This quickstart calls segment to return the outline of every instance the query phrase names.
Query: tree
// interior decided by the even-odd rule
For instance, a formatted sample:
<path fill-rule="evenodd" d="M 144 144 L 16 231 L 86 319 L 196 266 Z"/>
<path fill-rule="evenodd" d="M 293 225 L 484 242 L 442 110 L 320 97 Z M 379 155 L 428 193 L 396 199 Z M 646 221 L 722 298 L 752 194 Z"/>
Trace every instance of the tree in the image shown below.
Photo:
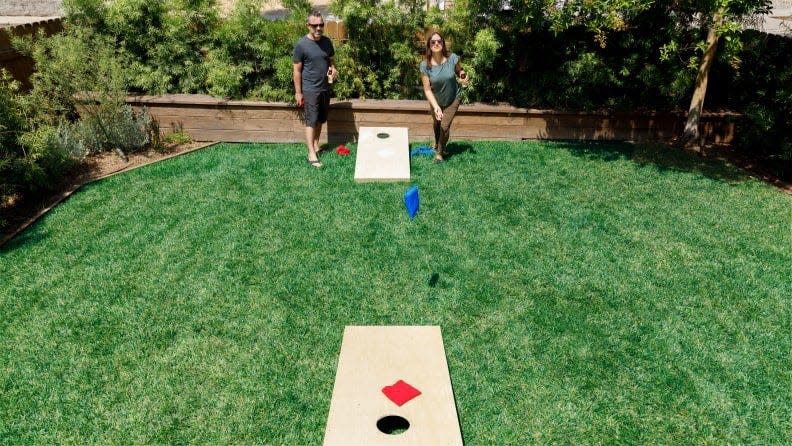
<path fill-rule="evenodd" d="M 769 13 L 771 6 L 770 0 L 688 0 L 680 2 L 670 2 L 669 10 L 674 17 L 678 17 L 677 26 L 683 28 L 699 25 L 702 36 L 706 31 L 706 36 L 696 45 L 701 54 L 700 58 L 691 60 L 691 66 L 697 66 L 697 74 L 686 121 L 680 143 L 686 147 L 699 150 L 699 124 L 706 94 L 710 69 L 716 57 L 720 40 L 725 39 L 724 56 L 736 64 L 740 62 L 736 56 L 742 45 L 740 38 L 743 22 L 752 15 Z M 677 45 L 673 39 L 669 47 L 676 49 Z"/>

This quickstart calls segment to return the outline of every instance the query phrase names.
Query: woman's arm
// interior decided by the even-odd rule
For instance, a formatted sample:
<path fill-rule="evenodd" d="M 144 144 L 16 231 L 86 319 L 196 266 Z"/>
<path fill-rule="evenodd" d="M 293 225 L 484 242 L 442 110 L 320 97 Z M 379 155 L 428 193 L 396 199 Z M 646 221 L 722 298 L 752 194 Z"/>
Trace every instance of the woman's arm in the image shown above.
<path fill-rule="evenodd" d="M 441 108 L 437 102 L 435 97 L 431 89 L 431 86 L 429 78 L 427 75 L 422 73 L 421 76 L 425 97 L 432 107 L 434 111 L 435 117 L 438 120 L 442 120 L 443 113 Z"/>

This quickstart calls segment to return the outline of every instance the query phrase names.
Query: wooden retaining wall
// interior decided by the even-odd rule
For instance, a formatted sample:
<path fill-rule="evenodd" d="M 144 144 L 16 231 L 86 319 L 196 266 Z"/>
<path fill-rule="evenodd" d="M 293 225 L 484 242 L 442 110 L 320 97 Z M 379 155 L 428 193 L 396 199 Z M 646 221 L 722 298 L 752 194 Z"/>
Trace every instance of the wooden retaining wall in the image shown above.
<path fill-rule="evenodd" d="M 679 136 L 684 126 L 685 116 L 680 113 L 587 113 L 526 109 L 503 105 L 470 104 L 461 106 L 452 127 L 452 138 L 456 140 L 521 140 L 525 139 L 670 141 Z M 245 100 L 226 100 L 204 95 L 129 96 L 127 102 L 138 110 L 144 107 L 157 119 L 163 132 L 181 130 L 186 131 L 196 141 L 291 143 L 304 142 L 304 125 L 301 121 L 301 110 L 288 103 L 265 102 Z M 428 104 L 420 100 L 334 100 L 321 140 L 332 144 L 355 142 L 359 127 L 408 127 L 410 142 L 431 141 L 433 136 Z M 736 113 L 705 113 L 701 119 L 701 136 L 705 143 L 729 144 L 734 138 Z"/>

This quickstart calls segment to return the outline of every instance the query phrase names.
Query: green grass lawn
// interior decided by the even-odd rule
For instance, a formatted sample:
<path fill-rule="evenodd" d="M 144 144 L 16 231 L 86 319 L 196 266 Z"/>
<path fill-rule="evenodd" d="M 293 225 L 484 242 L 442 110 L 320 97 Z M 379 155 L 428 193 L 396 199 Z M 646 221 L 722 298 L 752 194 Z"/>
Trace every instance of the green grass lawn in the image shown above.
<path fill-rule="evenodd" d="M 322 442 L 343 329 L 347 325 L 441 325 L 465 445 L 588 444 L 791 444 L 792 433 L 792 198 L 718 161 L 704 160 L 660 147 L 585 143 L 453 143 L 449 161 L 435 166 L 427 155 L 412 159 L 412 176 L 421 193 L 421 211 L 410 222 L 401 199 L 409 184 L 353 182 L 354 156 L 323 155 L 324 168 L 317 172 L 306 163 L 303 145 L 218 145 L 88 185 L 0 250 L 0 444 L 217 444 L 318 445 Z"/>

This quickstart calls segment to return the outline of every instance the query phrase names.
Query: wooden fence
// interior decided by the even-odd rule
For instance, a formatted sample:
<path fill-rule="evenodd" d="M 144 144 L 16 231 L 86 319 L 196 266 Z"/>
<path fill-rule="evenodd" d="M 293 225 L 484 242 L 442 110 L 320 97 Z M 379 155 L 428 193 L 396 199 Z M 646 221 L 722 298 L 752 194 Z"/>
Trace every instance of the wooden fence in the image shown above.
<path fill-rule="evenodd" d="M 0 28 L 0 66 L 8 71 L 12 77 L 22 84 L 22 88 L 26 90 L 30 88 L 29 78 L 33 73 L 35 69 L 33 59 L 19 53 L 13 46 L 11 40 L 12 36 L 21 36 L 37 34 L 41 29 L 45 35 L 51 35 L 61 31 L 63 27 L 61 19 L 56 18 L 47 20 L 19 25 L 6 28 Z"/>
<path fill-rule="evenodd" d="M 461 106 L 452 127 L 452 137 L 456 140 L 516 140 L 531 139 L 590 140 L 671 141 L 681 134 L 685 120 L 684 113 L 591 113 L 528 109 L 502 105 L 469 104 Z M 127 102 L 140 111 L 144 106 L 157 119 L 163 131 L 185 130 L 195 141 L 291 143 L 304 141 L 304 125 L 301 120 L 301 110 L 291 104 L 242 100 L 226 100 L 204 95 L 129 96 Z M 360 127 L 407 127 L 411 142 L 433 140 L 431 120 L 427 103 L 419 100 L 334 100 L 322 136 L 322 142 L 335 144 L 355 141 Z M 704 113 L 701 119 L 701 135 L 704 143 L 730 143 L 734 137 L 737 113 Z"/>

